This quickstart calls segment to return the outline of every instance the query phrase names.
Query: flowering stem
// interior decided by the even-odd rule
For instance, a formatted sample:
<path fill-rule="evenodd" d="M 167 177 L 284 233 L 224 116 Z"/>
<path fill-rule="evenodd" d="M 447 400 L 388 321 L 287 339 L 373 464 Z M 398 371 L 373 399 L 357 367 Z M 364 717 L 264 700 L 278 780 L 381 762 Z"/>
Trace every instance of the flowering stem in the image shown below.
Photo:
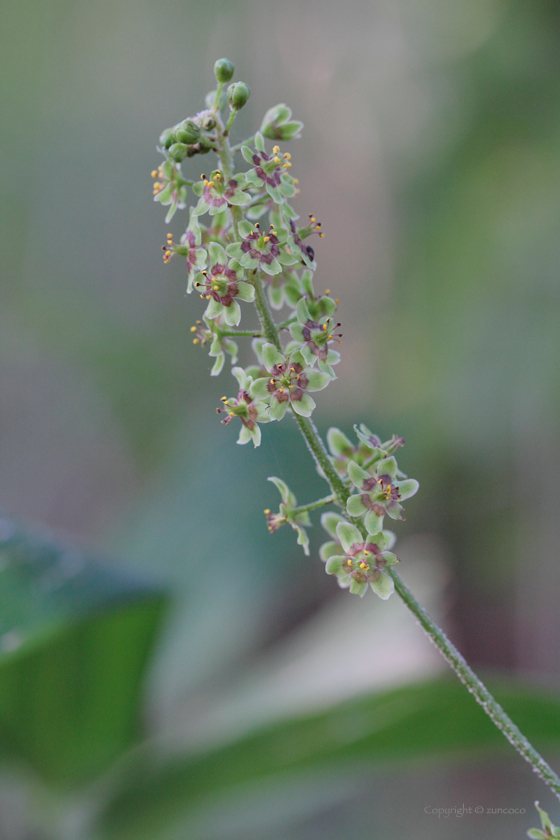
<path fill-rule="evenodd" d="M 560 799 L 560 778 L 534 748 L 509 717 L 469 666 L 462 655 L 444 633 L 433 621 L 408 588 L 394 569 L 389 567 L 386 571 L 394 580 L 396 592 L 419 622 L 422 628 L 464 684 L 493 722 L 515 748 L 532 766 L 535 771 Z M 294 417 L 303 435 L 316 463 L 321 469 L 332 491 L 331 501 L 340 504 L 344 509 L 351 493 L 334 468 L 321 438 L 311 420 L 294 413 Z M 277 329 L 272 320 L 266 299 L 263 294 L 261 281 L 256 271 L 254 284 L 256 296 L 255 300 L 263 331 L 267 339 L 281 351 Z M 362 519 L 352 519 L 366 540 L 368 535 Z M 313 509 L 305 506 L 297 510 Z"/>
<path fill-rule="evenodd" d="M 237 112 L 238 111 L 232 110 L 229 118 L 225 127 L 223 135 L 224 137 L 228 137 L 229 131 L 235 119 Z"/>
<path fill-rule="evenodd" d="M 394 581 L 396 591 L 409 609 L 413 613 L 428 636 L 451 666 L 468 690 L 482 706 L 489 717 L 521 755 L 532 765 L 534 770 L 556 794 L 560 800 L 560 778 L 534 748 L 509 717 L 469 666 L 463 657 L 415 598 L 398 574 L 393 568 L 387 568 L 387 573 L 391 575 Z"/>
<path fill-rule="evenodd" d="M 292 509 L 292 513 L 297 513 L 315 510 L 328 504 L 333 504 L 336 500 L 335 496 L 332 494 L 314 502 L 304 505 L 298 506 Z"/>

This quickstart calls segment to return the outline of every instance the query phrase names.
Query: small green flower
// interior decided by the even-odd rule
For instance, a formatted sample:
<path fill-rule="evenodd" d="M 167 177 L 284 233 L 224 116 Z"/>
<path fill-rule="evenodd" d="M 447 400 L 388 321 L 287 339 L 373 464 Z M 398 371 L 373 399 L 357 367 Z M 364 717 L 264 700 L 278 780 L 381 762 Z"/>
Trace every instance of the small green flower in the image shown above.
<path fill-rule="evenodd" d="M 235 326 L 239 324 L 241 317 L 241 311 L 236 298 L 252 303 L 255 294 L 253 286 L 241 280 L 244 275 L 243 269 L 235 259 L 228 262 L 226 253 L 222 246 L 213 242 L 208 246 L 211 268 L 198 274 L 194 281 L 194 286 L 199 290 L 201 298 L 206 298 L 209 302 L 204 316 L 209 319 L 213 319 L 223 315 L 225 322 L 228 326 Z"/>
<path fill-rule="evenodd" d="M 336 537 L 342 549 L 342 553 L 329 556 L 326 562 L 326 573 L 336 575 L 342 587 L 348 587 L 352 594 L 364 595 L 369 584 L 375 593 L 384 600 L 388 599 L 394 590 L 394 581 L 384 570 L 398 562 L 398 558 L 388 550 L 390 542 L 383 533 L 372 534 L 365 542 L 357 527 L 345 521 L 340 521 L 336 526 Z"/>
<path fill-rule="evenodd" d="M 328 375 L 311 370 L 305 366 L 304 360 L 297 354 L 287 357 L 280 353 L 272 344 L 267 343 L 262 346 L 262 359 L 269 376 L 255 380 L 251 388 L 251 394 L 260 399 L 270 398 L 270 414 L 272 418 L 278 420 L 282 419 L 288 407 L 301 416 L 309 417 L 315 407 L 315 403 L 308 393 L 324 389 L 331 381 Z"/>
<path fill-rule="evenodd" d="M 328 346 L 334 341 L 339 345 L 342 334 L 336 331 L 340 324 L 331 325 L 331 317 L 322 317 L 317 321 L 312 319 L 305 299 L 301 298 L 296 307 L 297 322 L 290 326 L 290 333 L 298 344 L 298 348 L 308 365 L 312 365 L 317 360 L 319 369 L 333 379 L 337 377 L 331 367 L 340 361 L 340 354 Z"/>
<path fill-rule="evenodd" d="M 271 419 L 268 413 L 268 407 L 262 402 L 253 400 L 249 393 L 249 390 L 252 380 L 241 367 L 234 367 L 232 373 L 236 378 L 240 388 L 237 398 L 222 398 L 223 407 L 217 409 L 217 413 L 227 413 L 226 418 L 220 422 L 229 425 L 234 417 L 239 417 L 242 424 L 237 443 L 243 445 L 252 440 L 255 447 L 259 447 L 261 440 L 261 433 L 258 423 L 266 423 Z"/>
<path fill-rule="evenodd" d="M 199 224 L 198 217 L 193 214 L 192 207 L 189 224 L 178 245 L 173 242 L 172 234 L 167 234 L 167 245 L 163 246 L 164 254 L 164 262 L 168 263 L 172 256 L 176 255 L 186 258 L 188 274 L 188 278 L 187 293 L 191 294 L 195 276 L 205 268 L 207 263 L 207 253 L 205 249 L 200 247 L 202 239 L 202 232 Z"/>
<path fill-rule="evenodd" d="M 411 497 L 417 492 L 419 485 L 417 481 L 413 479 L 397 480 L 398 467 L 395 458 L 391 456 L 378 461 L 371 467 L 371 473 L 364 470 L 353 461 L 348 464 L 348 474 L 351 481 L 362 492 L 349 497 L 347 504 L 347 511 L 350 516 L 364 516 L 364 522 L 369 534 L 374 534 L 381 530 L 384 516 L 386 513 L 393 519 L 403 520 L 401 502 Z"/>
<path fill-rule="evenodd" d="M 251 202 L 251 195 L 245 191 L 247 185 L 245 175 L 237 174 L 225 184 L 221 170 L 214 170 L 209 181 L 205 176 L 201 176 L 201 181 L 194 184 L 193 190 L 199 197 L 199 201 L 193 212 L 198 216 L 209 212 L 210 216 L 218 213 L 229 205 L 243 206 Z"/>
<path fill-rule="evenodd" d="M 539 814 L 542 826 L 542 830 L 536 829 L 530 829 L 526 835 L 534 840 L 553 840 L 556 838 L 560 838 L 560 828 L 554 825 L 551 821 L 547 813 L 539 807 L 539 802 L 535 801 L 535 806 Z"/>
<path fill-rule="evenodd" d="M 164 206 L 171 205 L 164 222 L 169 223 L 177 209 L 182 209 L 186 207 L 186 183 L 183 178 L 179 165 L 175 165 L 170 161 L 166 161 L 152 172 L 152 177 L 156 178 L 153 185 L 153 190 L 154 200 L 159 202 Z"/>
<path fill-rule="evenodd" d="M 272 514 L 268 508 L 264 512 L 267 518 L 267 526 L 270 533 L 274 533 L 278 528 L 287 523 L 295 530 L 298 535 L 297 543 L 302 546 L 306 555 L 309 555 L 309 538 L 303 527 L 309 527 L 311 524 L 308 511 L 299 512 L 293 510 L 297 507 L 296 497 L 284 482 L 280 479 L 276 477 L 270 477 L 267 479 L 275 484 L 281 495 L 282 500 L 277 514 Z"/>
<path fill-rule="evenodd" d="M 260 269 L 269 275 L 281 274 L 282 266 L 294 265 L 297 261 L 279 240 L 272 224 L 266 232 L 261 231 L 258 221 L 253 227 L 248 222 L 242 221 L 237 228 L 243 240 L 239 243 L 235 242 L 227 246 L 226 251 L 228 255 L 237 259 L 243 267 L 249 270 Z"/>
<path fill-rule="evenodd" d="M 278 146 L 273 147 L 272 157 L 268 155 L 265 150 L 264 139 L 258 131 L 255 137 L 255 149 L 254 153 L 248 146 L 242 146 L 241 151 L 244 158 L 248 163 L 253 164 L 254 168 L 245 173 L 247 182 L 259 190 L 265 190 L 277 204 L 282 204 L 285 197 L 290 198 L 296 194 L 296 186 L 293 178 L 286 172 L 291 166 L 290 153 L 284 153 L 280 158 L 280 150 Z"/>
<path fill-rule="evenodd" d="M 236 342 L 228 336 L 223 334 L 222 330 L 223 324 L 223 318 L 219 317 L 213 320 L 204 318 L 204 327 L 202 321 L 198 320 L 195 326 L 191 327 L 191 332 L 196 333 L 193 339 L 193 343 L 202 347 L 211 342 L 209 356 L 216 359 L 211 371 L 211 376 L 216 376 L 220 374 L 224 365 L 226 352 L 231 356 L 230 362 L 233 366 L 237 362 L 238 350 L 238 346 Z"/>

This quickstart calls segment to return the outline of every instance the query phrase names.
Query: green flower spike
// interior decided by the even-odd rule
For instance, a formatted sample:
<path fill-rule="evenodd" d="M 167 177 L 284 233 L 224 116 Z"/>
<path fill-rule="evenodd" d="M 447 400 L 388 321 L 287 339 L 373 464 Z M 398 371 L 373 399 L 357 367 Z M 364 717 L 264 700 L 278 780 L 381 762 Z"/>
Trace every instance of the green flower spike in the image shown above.
<path fill-rule="evenodd" d="M 241 312 L 237 299 L 252 302 L 255 294 L 253 286 L 241 280 L 244 275 L 242 268 L 236 260 L 228 261 L 226 253 L 222 246 L 212 242 L 208 247 L 211 268 L 197 275 L 193 285 L 199 290 L 201 298 L 206 298 L 209 302 L 204 314 L 206 318 L 213 319 L 222 316 L 228 326 L 235 326 L 239 324 L 241 317 Z"/>
<path fill-rule="evenodd" d="M 297 543 L 302 546 L 305 554 L 309 556 L 309 538 L 303 527 L 309 527 L 311 524 L 308 511 L 298 512 L 293 512 L 297 505 L 296 499 L 293 493 L 289 489 L 285 482 L 276 477 L 269 477 L 268 480 L 274 483 L 281 494 L 282 500 L 280 505 L 278 514 L 272 514 L 268 508 L 264 512 L 267 518 L 267 526 L 270 533 L 274 533 L 281 526 L 286 523 L 290 524 L 298 535 Z"/>
<path fill-rule="evenodd" d="M 154 200 L 159 202 L 164 206 L 171 205 L 164 222 L 169 223 L 177 209 L 184 209 L 186 206 L 186 183 L 183 178 L 179 166 L 175 166 L 171 161 L 166 161 L 151 173 L 155 180 L 153 186 L 153 190 Z"/>
<path fill-rule="evenodd" d="M 261 433 L 258 423 L 266 423 L 271 419 L 268 413 L 268 408 L 265 403 L 253 400 L 249 394 L 249 388 L 252 381 L 242 368 L 234 367 L 232 373 L 238 381 L 240 389 L 237 398 L 222 398 L 223 407 L 217 409 L 217 413 L 226 413 L 227 417 L 220 422 L 229 425 L 234 417 L 239 417 L 242 424 L 237 443 L 243 445 L 252 440 L 255 447 L 259 447 L 261 440 Z"/>
<path fill-rule="evenodd" d="M 547 813 L 539 807 L 539 802 L 536 800 L 535 805 L 540 817 L 542 826 L 542 830 L 538 829 L 531 829 L 527 832 L 527 836 L 533 840 L 554 840 L 554 838 L 560 838 L 560 828 L 555 826 L 551 821 Z"/>
<path fill-rule="evenodd" d="M 351 594 L 357 594 L 363 597 L 369 584 L 375 593 L 384 600 L 388 599 L 395 589 L 393 579 L 383 571 L 398 562 L 397 556 L 387 550 L 390 543 L 383 533 L 372 534 L 366 542 L 356 527 L 348 522 L 343 521 L 336 524 L 336 537 L 343 550 L 340 554 L 331 555 L 326 561 L 326 572 L 337 576 L 341 587 L 350 589 Z"/>
<path fill-rule="evenodd" d="M 280 353 L 272 344 L 267 343 L 262 346 L 262 359 L 269 376 L 257 379 L 251 387 L 251 394 L 260 399 L 270 398 L 270 414 L 272 418 L 278 420 L 282 419 L 288 407 L 301 416 L 309 417 L 315 407 L 315 403 L 308 393 L 324 389 L 331 381 L 328 375 L 311 370 L 305 366 L 303 359 L 297 354 L 287 357 Z"/>
<path fill-rule="evenodd" d="M 364 470 L 353 461 L 349 462 L 348 473 L 351 481 L 362 493 L 351 495 L 347 503 L 347 511 L 349 515 L 354 517 L 363 516 L 368 533 L 372 534 L 381 530 L 385 512 L 393 519 L 403 519 L 401 502 L 411 497 L 417 492 L 419 485 L 417 481 L 413 479 L 396 480 L 398 470 L 396 460 L 392 456 L 378 461 L 373 467 L 373 474 Z"/>

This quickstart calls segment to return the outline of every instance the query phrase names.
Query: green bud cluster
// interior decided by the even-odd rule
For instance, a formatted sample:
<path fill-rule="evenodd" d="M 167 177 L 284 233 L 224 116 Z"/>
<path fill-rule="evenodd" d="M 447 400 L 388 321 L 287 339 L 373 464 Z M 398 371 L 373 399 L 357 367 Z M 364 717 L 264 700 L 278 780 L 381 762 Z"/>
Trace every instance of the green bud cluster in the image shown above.
<path fill-rule="evenodd" d="M 369 586 L 384 600 L 393 592 L 393 579 L 387 570 L 398 560 L 391 550 L 395 536 L 383 528 L 384 517 L 402 520 L 402 502 L 416 492 L 419 484 L 399 471 L 394 453 L 405 442 L 397 436 L 383 443 L 364 424 L 356 427 L 356 443 L 335 428 L 328 431 L 328 454 L 308 420 L 317 407 L 313 395 L 335 382 L 342 335 L 339 322 L 335 321 L 338 302 L 327 288 L 322 294 L 315 290 L 316 253 L 308 240 L 323 237 L 321 225 L 311 213 L 303 222 L 290 201 L 299 193 L 298 180 L 291 175 L 292 155 L 276 145 L 300 136 L 303 125 L 285 104 L 278 104 L 266 112 L 259 130 L 245 142 L 232 146 L 228 137 L 238 111 L 248 102 L 250 91 L 247 83 L 232 80 L 235 67 L 224 57 L 213 66 L 218 87 L 207 95 L 204 109 L 161 132 L 159 150 L 165 161 L 153 172 L 155 200 L 168 207 L 167 223 L 177 211 L 189 207 L 188 222 L 177 243 L 170 232 L 162 252 L 166 264 L 174 255 L 187 262 L 187 293 L 197 293 L 205 308 L 192 328 L 194 344 L 209 347 L 213 376 L 219 376 L 229 355 L 237 387 L 234 396 L 223 396 L 217 411 L 224 425 L 239 423 L 239 443 L 261 444 L 261 426 L 291 415 L 298 421 L 315 456 L 320 474 L 330 483 L 331 495 L 301 507 L 283 479 L 271 478 L 282 496 L 278 513 L 265 510 L 270 533 L 287 523 L 296 531 L 298 544 L 309 554 L 310 511 L 328 504 L 339 509 L 323 515 L 322 525 L 332 539 L 319 551 L 328 573 L 336 576 L 340 586 L 362 596 Z M 191 180 L 183 175 L 181 165 L 196 154 L 215 152 L 216 164 Z M 244 368 L 236 366 L 240 338 L 251 338 L 255 362 Z M 261 323 L 260 331 L 239 329 L 244 309 L 254 303 Z M 270 310 L 285 311 L 283 320 L 275 324 Z"/>

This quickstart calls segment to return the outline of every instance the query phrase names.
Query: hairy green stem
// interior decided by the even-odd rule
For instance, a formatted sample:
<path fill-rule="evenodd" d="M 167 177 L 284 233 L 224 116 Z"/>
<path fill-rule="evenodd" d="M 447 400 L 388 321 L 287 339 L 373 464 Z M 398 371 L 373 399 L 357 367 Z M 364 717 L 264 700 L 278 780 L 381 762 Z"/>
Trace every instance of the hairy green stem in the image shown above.
<path fill-rule="evenodd" d="M 240 337 L 253 337 L 251 338 L 263 337 L 263 333 L 258 330 L 239 330 L 231 328 L 233 329 L 225 330 L 221 329 L 218 331 L 220 336 L 224 336 L 229 337 L 229 336 Z"/>
<path fill-rule="evenodd" d="M 335 496 L 332 494 L 327 496 L 308 504 L 299 506 L 293 508 L 292 513 L 298 513 L 315 510 L 320 508 L 326 505 L 334 503 L 336 500 Z"/>
<path fill-rule="evenodd" d="M 275 325 L 277 331 L 282 330 L 288 328 L 291 324 L 296 322 L 297 318 L 296 317 L 292 315 L 287 319 L 280 323 Z"/>
<path fill-rule="evenodd" d="M 532 766 L 535 771 L 556 794 L 560 800 L 560 778 L 532 746 L 468 665 L 463 657 L 441 629 L 436 625 L 393 568 L 388 568 L 388 572 L 394 580 L 396 592 L 419 622 L 422 628 L 470 692 L 495 724 L 515 748 Z M 323 442 L 310 418 L 302 417 L 294 412 L 294 417 L 313 457 L 333 492 L 328 502 L 335 502 L 345 509 L 347 500 L 351 492 L 334 468 Z M 277 328 L 273 321 L 258 272 L 254 271 L 252 275 L 252 283 L 255 289 L 255 302 L 264 336 L 282 353 Z M 224 132 L 219 132 L 219 154 L 226 180 L 232 177 L 232 152 Z M 240 207 L 230 207 L 235 235 L 239 239 L 237 227 L 242 217 Z M 367 532 L 362 521 L 353 519 L 363 536 L 367 538 Z M 323 499 L 309 506 L 303 506 L 298 510 L 310 510 L 327 502 Z"/>

